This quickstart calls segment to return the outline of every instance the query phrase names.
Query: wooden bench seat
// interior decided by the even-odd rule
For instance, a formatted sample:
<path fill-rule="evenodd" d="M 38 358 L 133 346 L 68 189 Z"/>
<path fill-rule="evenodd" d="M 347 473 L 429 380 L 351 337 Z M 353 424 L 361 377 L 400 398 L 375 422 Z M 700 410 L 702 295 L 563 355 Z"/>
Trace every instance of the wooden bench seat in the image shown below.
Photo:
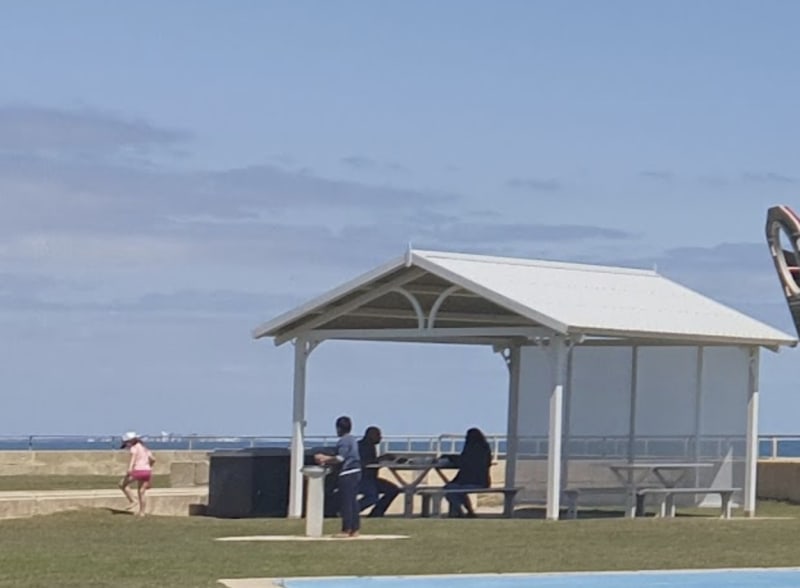
<path fill-rule="evenodd" d="M 731 499 L 733 494 L 741 490 L 738 488 L 721 488 L 699 487 L 683 488 L 680 487 L 676 488 L 644 488 L 637 491 L 637 507 L 643 511 L 644 501 L 647 496 L 656 496 L 659 500 L 659 516 L 664 517 L 674 517 L 676 513 L 676 509 L 674 500 L 677 495 L 697 495 L 718 494 L 721 499 L 721 513 L 720 517 L 727 519 L 731 517 Z"/>
<path fill-rule="evenodd" d="M 426 488 L 418 488 L 416 493 L 422 498 L 421 511 L 421 516 L 425 517 L 432 516 L 442 516 L 441 504 L 447 494 L 503 494 L 504 500 L 504 504 L 503 515 L 507 517 L 513 517 L 513 509 L 515 495 L 523 488 L 519 487 L 500 487 L 478 488 L 446 488 L 442 487 L 436 488 L 424 487 Z"/>

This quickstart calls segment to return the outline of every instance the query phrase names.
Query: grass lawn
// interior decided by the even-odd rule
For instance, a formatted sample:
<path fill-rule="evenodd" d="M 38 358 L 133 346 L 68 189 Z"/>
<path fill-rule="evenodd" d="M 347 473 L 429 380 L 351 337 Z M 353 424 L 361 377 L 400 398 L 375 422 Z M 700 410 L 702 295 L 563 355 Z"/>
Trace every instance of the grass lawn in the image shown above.
<path fill-rule="evenodd" d="M 100 510 L 73 512 L 38 518 L 0 521 L 0 587 L 76 586 L 159 586 L 182 587 L 214 586 L 216 579 L 227 577 L 255 577 L 512 572 L 766 566 L 800 566 L 796 539 L 800 532 L 800 507 L 766 502 L 760 508 L 759 516 L 797 517 L 783 520 L 721 520 L 707 516 L 683 516 L 672 520 L 604 518 L 554 522 L 529 518 L 509 520 L 488 518 L 452 520 L 410 519 L 364 520 L 362 532 L 408 534 L 410 538 L 396 541 L 303 543 L 230 543 L 213 541 L 215 537 L 261 534 L 303 534 L 304 521 L 277 519 L 226 520 L 200 517 L 182 518 L 150 517 L 142 519 Z M 326 532 L 336 532 L 337 520 L 326 520 Z"/>
<path fill-rule="evenodd" d="M 98 489 L 111 488 L 116 488 L 122 476 L 81 475 L 12 475 L 0 476 L 0 491 L 22 491 L 29 490 L 34 491 L 57 490 Z M 154 476 L 152 484 L 156 487 L 169 487 L 169 475 Z"/>

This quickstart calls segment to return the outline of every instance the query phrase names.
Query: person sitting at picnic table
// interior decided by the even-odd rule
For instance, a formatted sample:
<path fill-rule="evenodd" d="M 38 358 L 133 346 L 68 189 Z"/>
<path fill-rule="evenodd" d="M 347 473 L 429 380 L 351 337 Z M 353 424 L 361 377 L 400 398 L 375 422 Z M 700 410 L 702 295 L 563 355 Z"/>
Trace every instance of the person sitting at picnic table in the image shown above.
<path fill-rule="evenodd" d="M 359 488 L 362 497 L 359 502 L 359 510 L 363 511 L 369 507 L 374 505 L 368 517 L 382 517 L 388 508 L 399 493 L 398 487 L 393 483 L 378 476 L 378 470 L 376 466 L 380 460 L 376 449 L 382 439 L 381 430 L 375 426 L 369 426 L 365 431 L 363 438 L 359 440 L 358 445 L 362 469 L 362 476 Z"/>
<path fill-rule="evenodd" d="M 445 489 L 467 489 L 489 488 L 491 483 L 489 470 L 492 462 L 492 452 L 490 446 L 481 430 L 477 428 L 471 428 L 467 431 L 464 445 L 461 454 L 454 459 L 460 470 L 453 480 L 445 485 Z M 472 517 L 476 516 L 466 491 L 462 493 L 447 493 L 446 497 L 449 503 L 449 517 Z"/>

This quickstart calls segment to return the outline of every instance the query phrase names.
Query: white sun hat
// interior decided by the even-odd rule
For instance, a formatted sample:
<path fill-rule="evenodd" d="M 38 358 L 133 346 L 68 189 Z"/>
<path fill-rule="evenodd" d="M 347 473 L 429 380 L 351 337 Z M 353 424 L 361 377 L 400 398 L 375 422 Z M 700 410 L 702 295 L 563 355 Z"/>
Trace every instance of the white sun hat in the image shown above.
<path fill-rule="evenodd" d="M 122 445 L 124 448 L 124 445 L 128 442 L 139 438 L 138 434 L 133 431 L 129 431 L 125 433 L 121 436 L 122 441 Z"/>

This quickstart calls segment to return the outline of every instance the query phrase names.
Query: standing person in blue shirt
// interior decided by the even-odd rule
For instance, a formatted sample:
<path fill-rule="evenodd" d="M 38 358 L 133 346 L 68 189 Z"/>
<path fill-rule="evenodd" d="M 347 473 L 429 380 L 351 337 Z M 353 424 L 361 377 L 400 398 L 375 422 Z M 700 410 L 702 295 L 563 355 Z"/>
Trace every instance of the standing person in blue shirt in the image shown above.
<path fill-rule="evenodd" d="M 332 456 L 319 453 L 314 456 L 317 463 L 321 465 L 331 465 L 338 464 L 340 468 L 338 473 L 337 484 L 340 495 L 340 512 L 342 520 L 342 531 L 339 537 L 357 537 L 360 529 L 360 513 L 357 498 L 357 493 L 361 475 L 361 466 L 357 441 L 351 434 L 352 422 L 348 416 L 340 416 L 335 423 L 338 440 L 336 446 L 336 454 Z"/>

